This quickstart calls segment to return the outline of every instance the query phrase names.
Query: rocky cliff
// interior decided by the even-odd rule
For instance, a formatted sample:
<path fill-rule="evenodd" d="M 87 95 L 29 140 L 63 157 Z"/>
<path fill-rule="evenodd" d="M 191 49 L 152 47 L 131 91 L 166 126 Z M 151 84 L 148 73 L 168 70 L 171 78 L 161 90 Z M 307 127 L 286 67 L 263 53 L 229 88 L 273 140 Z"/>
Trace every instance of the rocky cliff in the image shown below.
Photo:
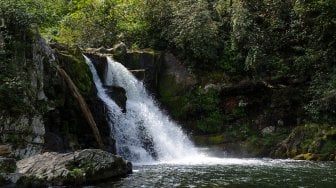
<path fill-rule="evenodd" d="M 9 63 L 15 64 L 13 68 L 16 71 L 7 77 L 8 81 L 3 82 L 3 87 L 8 86 L 8 90 L 4 89 L 1 96 L 2 100 L 1 111 L 1 142 L 10 146 L 12 152 L 11 156 L 18 158 L 25 158 L 46 151 L 55 151 L 62 152 L 91 147 L 97 147 L 96 141 L 80 108 L 77 100 L 72 96 L 71 91 L 63 78 L 56 69 L 56 66 L 60 66 L 73 78 L 75 84 L 90 106 L 94 106 L 94 111 L 99 111 L 99 106 L 103 107 L 95 96 L 91 75 L 78 48 L 72 48 L 54 44 L 53 49 L 36 33 L 32 32 L 30 35 L 31 41 L 20 41 L 23 49 L 25 53 L 14 54 Z M 106 120 L 102 117 L 96 117 L 98 125 L 101 129 L 105 139 L 104 141 L 107 146 L 112 146 L 109 151 L 114 151 L 113 146 L 113 141 L 109 137 L 110 132 Z M 11 93 L 11 89 L 15 89 L 17 93 Z M 12 100 L 17 100 L 10 103 L 7 103 Z M 20 58 L 23 62 L 19 61 Z"/>
<path fill-rule="evenodd" d="M 0 64 L 1 68 L 0 73 L 0 155 L 7 158 L 1 158 L 1 166 L 10 165 L 12 161 L 29 158 L 34 161 L 36 155 L 46 152 L 68 153 L 89 148 L 100 148 L 110 152 L 102 155 L 112 155 L 115 151 L 114 141 L 111 135 L 110 127 L 104 115 L 104 105 L 97 97 L 91 74 L 80 49 L 56 43 L 49 44 L 41 37 L 36 29 L 29 27 L 20 30 L 9 27 L 1 28 L 1 45 Z M 30 180 L 27 172 L 19 172 L 15 169 L 9 170 L 3 167 L 0 176 L 0 186 L 4 183 L 21 181 L 26 177 Z M 121 169 L 120 173 L 111 173 L 104 178 L 117 177 L 129 173 L 130 169 L 123 160 L 116 159 L 116 162 L 107 160 L 106 165 L 113 165 L 108 168 L 112 171 L 115 164 Z M 90 155 L 97 155 L 104 151 L 98 150 L 92 150 Z M 53 185 L 53 182 L 47 181 L 41 185 Z M 26 179 L 24 183 L 32 183 Z M 85 176 L 90 179 L 92 175 Z M 100 169 L 106 169 L 105 165 Z M 34 176 L 33 172 L 29 176 Z"/>

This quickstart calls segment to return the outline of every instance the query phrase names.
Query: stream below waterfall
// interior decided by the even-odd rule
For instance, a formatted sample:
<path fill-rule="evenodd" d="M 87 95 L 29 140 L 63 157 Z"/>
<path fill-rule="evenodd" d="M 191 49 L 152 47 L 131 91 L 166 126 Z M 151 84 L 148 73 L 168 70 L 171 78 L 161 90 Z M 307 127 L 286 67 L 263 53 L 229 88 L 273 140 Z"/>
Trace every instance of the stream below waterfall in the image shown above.
<path fill-rule="evenodd" d="M 134 173 L 127 177 L 114 182 L 109 182 L 98 185 L 100 187 L 122 187 L 126 188 L 151 187 L 165 187 L 169 188 L 174 187 L 187 187 L 191 188 L 196 187 L 271 187 L 312 187 L 331 188 L 336 187 L 336 163 L 332 162 L 317 162 L 305 161 L 283 160 L 261 159 L 237 159 L 223 158 L 214 163 L 202 164 L 188 163 L 182 164 L 164 163 L 141 165 L 135 165 L 133 169 Z"/>
<path fill-rule="evenodd" d="M 91 60 L 85 57 L 92 73 L 97 90 L 97 95 L 105 104 L 108 111 L 106 115 L 111 127 L 111 132 L 116 141 L 117 153 L 133 163 L 133 174 L 129 175 L 128 177 L 99 184 L 98 187 L 123 187 L 127 188 L 134 187 L 247 187 L 336 187 L 336 162 L 320 162 L 285 160 L 261 159 L 246 159 L 220 158 L 210 157 L 207 152 L 203 152 L 194 146 L 177 124 L 170 120 L 168 116 L 161 111 L 152 98 L 147 92 L 142 82 L 137 80 L 123 65 L 107 56 L 107 73 L 105 78 L 101 80 Z M 117 86 L 125 89 L 127 98 L 126 109 L 125 113 L 107 93 L 106 86 Z"/>

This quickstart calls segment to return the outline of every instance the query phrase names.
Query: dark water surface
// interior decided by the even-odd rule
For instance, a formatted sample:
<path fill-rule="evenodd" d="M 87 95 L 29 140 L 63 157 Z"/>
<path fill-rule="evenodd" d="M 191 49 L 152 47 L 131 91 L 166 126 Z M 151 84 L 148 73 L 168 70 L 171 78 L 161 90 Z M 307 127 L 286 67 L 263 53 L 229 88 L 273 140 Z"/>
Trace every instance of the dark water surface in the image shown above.
<path fill-rule="evenodd" d="M 188 162 L 165 163 L 134 165 L 134 173 L 125 178 L 113 183 L 105 183 L 98 186 L 102 187 L 123 187 L 127 188 L 134 187 L 218 187 L 324 187 L 331 187 L 336 188 L 336 162 L 317 162 L 303 161 L 283 160 L 261 159 L 218 159 L 220 160 L 210 161 L 208 163 L 195 161 Z"/>

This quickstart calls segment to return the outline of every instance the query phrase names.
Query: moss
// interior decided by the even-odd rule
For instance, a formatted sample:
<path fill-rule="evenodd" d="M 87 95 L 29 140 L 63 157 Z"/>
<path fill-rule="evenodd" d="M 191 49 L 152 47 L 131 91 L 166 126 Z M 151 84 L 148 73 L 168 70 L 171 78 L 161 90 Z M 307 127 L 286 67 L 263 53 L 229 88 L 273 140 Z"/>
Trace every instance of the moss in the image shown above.
<path fill-rule="evenodd" d="M 209 137 L 209 141 L 213 144 L 219 144 L 224 142 L 225 140 L 225 139 L 224 135 L 217 135 Z"/>
<path fill-rule="evenodd" d="M 292 157 L 296 159 L 315 160 L 333 160 L 333 156 L 335 155 L 336 151 L 336 142 L 335 129 L 333 126 L 324 124 L 323 125 L 315 124 L 308 124 L 294 128 L 290 134 L 283 142 L 280 147 L 277 148 L 275 152 L 275 158 L 282 154 L 280 153 L 285 153 L 284 157 Z"/>
<path fill-rule="evenodd" d="M 70 172 L 69 170 L 69 174 L 72 178 L 76 179 L 80 179 L 84 177 L 85 177 L 85 171 L 83 169 L 79 168 L 76 168 L 72 169 Z"/>
<path fill-rule="evenodd" d="M 330 156 L 325 154 L 318 154 L 310 153 L 306 153 L 304 154 L 300 154 L 292 158 L 295 160 L 302 160 L 319 161 L 326 161 L 333 160 L 333 156 L 335 155 Z"/>
<path fill-rule="evenodd" d="M 81 53 L 79 48 L 74 47 L 68 47 L 68 49 L 61 49 L 61 51 L 58 51 L 57 56 L 59 62 L 64 68 L 67 73 L 68 73 L 83 96 L 89 96 L 89 95 L 92 90 L 93 84 L 91 73 L 89 69 L 89 68 L 85 62 L 85 60 Z"/>
<path fill-rule="evenodd" d="M 178 118 L 183 118 L 182 116 L 188 111 L 190 106 L 188 103 L 188 95 L 185 91 L 184 85 L 176 83 L 175 78 L 174 76 L 170 75 L 162 75 L 160 79 L 159 91 L 160 97 L 161 102 L 167 106 L 170 112 L 175 118 L 180 119 Z"/>
<path fill-rule="evenodd" d="M 227 142 L 228 142 L 228 138 L 225 135 L 221 134 L 216 134 L 212 135 L 205 135 L 197 136 L 193 137 L 194 142 L 198 145 L 205 146 L 216 145 L 221 144 Z"/>
<path fill-rule="evenodd" d="M 311 153 L 304 153 L 306 154 L 301 154 L 294 157 L 293 159 L 296 160 L 317 160 L 318 157 L 315 155 Z"/>

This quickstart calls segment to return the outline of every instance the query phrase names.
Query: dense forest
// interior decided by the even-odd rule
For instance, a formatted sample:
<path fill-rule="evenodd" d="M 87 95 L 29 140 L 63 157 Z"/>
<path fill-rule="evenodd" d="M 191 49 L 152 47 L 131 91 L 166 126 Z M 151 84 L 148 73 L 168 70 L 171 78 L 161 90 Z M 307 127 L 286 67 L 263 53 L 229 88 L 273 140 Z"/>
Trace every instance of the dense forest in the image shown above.
<path fill-rule="evenodd" d="M 20 43 L 13 42 L 13 38 L 26 39 L 24 33 L 29 33 L 32 28 L 37 29 L 49 43 L 57 42 L 82 48 L 110 48 L 118 42 L 124 42 L 130 50 L 151 49 L 162 52 L 170 52 L 179 59 L 197 82 L 189 86 L 172 85 L 170 80 L 165 80 L 157 95 L 158 99 L 176 121 L 180 122 L 187 131 L 192 133 L 200 144 L 218 144 L 240 140 L 268 151 L 258 151 L 256 155 L 264 155 L 269 152 L 270 148 L 291 135 L 293 139 L 306 130 L 310 140 L 295 148 L 292 153 L 273 155 L 281 157 L 291 156 L 302 153 L 334 153 L 336 148 L 335 131 L 333 127 L 335 123 L 336 75 L 336 4 L 334 0 L 285 0 L 281 1 L 269 0 L 58 0 L 0 0 L 0 15 L 7 30 L 1 29 L 0 100 L 0 106 L 13 106 L 8 110 L 13 112 L 24 110 L 22 106 L 18 109 L 11 104 L 20 102 L 20 82 L 13 77 L 15 70 L 11 63 L 15 53 L 20 53 Z M 269 135 L 264 135 L 268 128 L 274 132 Z M 323 147 L 316 142 L 328 143 Z M 212 135 L 203 139 L 202 135 Z"/>

